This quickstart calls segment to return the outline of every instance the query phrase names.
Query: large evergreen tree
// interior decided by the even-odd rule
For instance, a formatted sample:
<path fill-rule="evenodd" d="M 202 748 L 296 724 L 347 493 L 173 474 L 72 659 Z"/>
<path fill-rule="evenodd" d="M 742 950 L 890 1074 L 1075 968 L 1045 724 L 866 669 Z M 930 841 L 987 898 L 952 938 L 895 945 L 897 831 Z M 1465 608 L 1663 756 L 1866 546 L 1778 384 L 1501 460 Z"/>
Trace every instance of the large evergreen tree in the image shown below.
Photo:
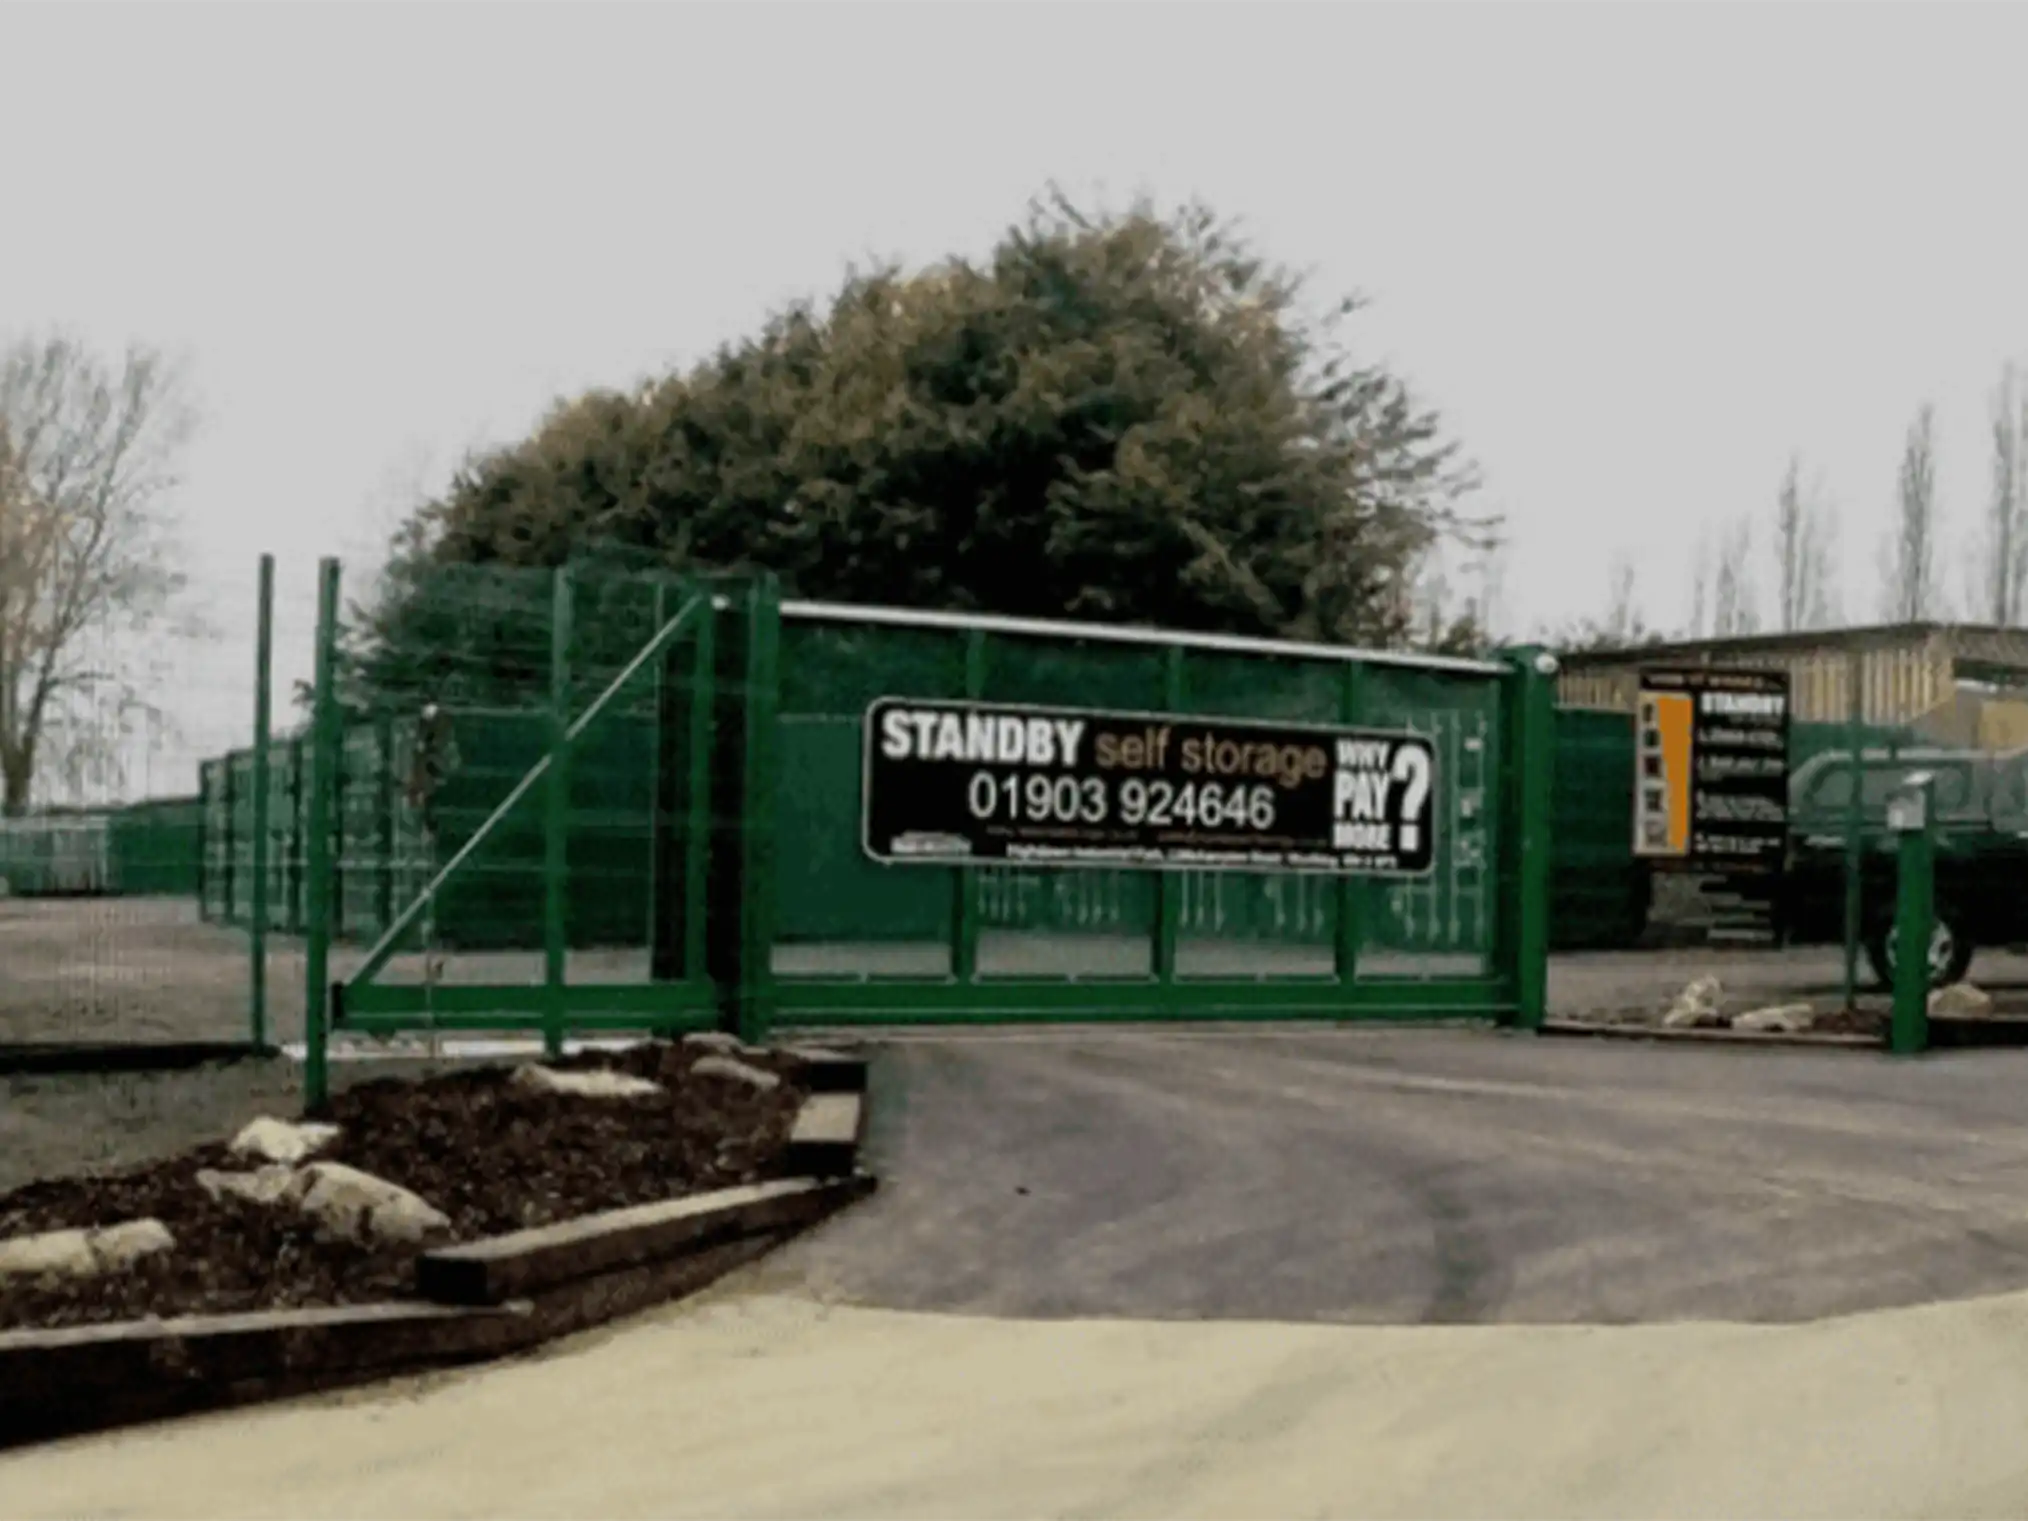
<path fill-rule="evenodd" d="M 850 276 L 826 310 L 797 305 L 696 367 L 629 394 L 598 392 L 559 406 L 525 441 L 474 460 L 406 529 L 373 622 L 411 650 L 449 633 L 442 598 L 476 566 L 542 567 L 598 555 L 684 568 L 772 569 L 792 595 L 1375 644 L 1411 638 L 1414 568 L 1446 536 L 1485 531 L 1461 510 L 1475 482 L 1439 423 L 1386 368 L 1354 359 L 1340 336 L 1357 300 L 1308 318 L 1302 280 L 1264 261 L 1232 227 L 1198 206 L 1165 217 L 1148 205 L 1094 218 L 1055 195 L 1033 206 L 983 263 L 953 260 L 912 276 L 893 266 Z"/>

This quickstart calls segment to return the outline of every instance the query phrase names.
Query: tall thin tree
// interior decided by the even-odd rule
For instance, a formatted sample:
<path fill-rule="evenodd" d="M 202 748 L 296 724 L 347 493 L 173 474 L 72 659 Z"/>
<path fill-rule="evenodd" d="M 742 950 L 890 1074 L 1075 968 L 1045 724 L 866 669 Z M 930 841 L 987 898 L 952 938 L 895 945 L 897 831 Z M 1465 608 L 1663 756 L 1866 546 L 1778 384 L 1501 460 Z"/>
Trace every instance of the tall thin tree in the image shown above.
<path fill-rule="evenodd" d="M 1799 459 L 1792 457 L 1778 492 L 1774 538 L 1776 558 L 1778 628 L 1787 633 L 1821 626 L 1829 620 L 1830 538 L 1828 515 L 1819 489 L 1804 490 Z"/>
<path fill-rule="evenodd" d="M 1916 622 L 1928 619 L 1938 612 L 1936 561 L 1939 533 L 1933 405 L 1924 403 L 1908 430 L 1898 474 L 1895 524 L 1886 561 L 1885 602 L 1888 617 L 1897 622 Z"/>
<path fill-rule="evenodd" d="M 1993 396 L 1991 419 L 1992 467 L 1985 561 L 1988 577 L 1985 611 L 1995 625 L 2005 625 L 2021 621 L 2024 597 L 2022 576 L 2028 566 L 2028 492 L 2028 401 L 2017 397 L 2017 372 L 2011 363 L 2005 366 Z"/>
<path fill-rule="evenodd" d="M 1750 519 L 1741 519 L 1728 527 L 1719 543 L 1712 581 L 1712 608 L 1713 634 L 1721 638 L 1746 636 L 1760 631 L 1756 594 L 1751 575 L 1752 532 Z"/>

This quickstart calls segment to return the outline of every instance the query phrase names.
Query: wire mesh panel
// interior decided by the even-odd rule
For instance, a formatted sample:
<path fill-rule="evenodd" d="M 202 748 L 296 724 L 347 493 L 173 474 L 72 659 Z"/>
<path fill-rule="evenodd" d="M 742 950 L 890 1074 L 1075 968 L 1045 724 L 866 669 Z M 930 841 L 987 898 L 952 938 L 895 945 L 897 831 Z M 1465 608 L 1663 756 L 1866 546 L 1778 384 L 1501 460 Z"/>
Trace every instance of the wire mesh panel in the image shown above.
<path fill-rule="evenodd" d="M 490 1028 L 529 1024 L 570 1002 L 566 1023 L 601 1022 L 656 1012 L 652 985 L 701 980 L 695 882 L 705 826 L 694 722 L 710 642 L 698 636 L 707 599 L 666 577 L 577 567 L 567 572 L 443 566 L 376 623 L 350 630 L 335 790 L 332 932 L 344 1020 L 375 1030 L 441 1023 Z M 665 635 L 687 608 L 693 635 L 680 651 Z"/>
<path fill-rule="evenodd" d="M 1177 970 L 1181 976 L 1334 976 L 1341 887 L 1338 878 L 1286 872 L 1209 872 L 1179 876 L 1175 887 L 1178 921 Z M 1181 709 L 1194 714 L 1317 725 L 1342 724 L 1357 668 L 1341 662 L 1281 660 L 1190 649 L 1182 654 Z M 1345 891 L 1361 892 L 1365 884 L 1345 883 Z"/>
<path fill-rule="evenodd" d="M 993 870 L 981 881 L 978 971 L 984 977 L 1145 978 L 1153 974 L 1158 877 L 1149 872 L 1010 868 Z M 1173 659 L 1161 648 L 1077 640 L 1032 639 L 994 633 L 986 639 L 984 699 L 998 702 L 1159 712 L 1169 705 Z"/>
<path fill-rule="evenodd" d="M 781 993 L 785 1017 L 813 1022 L 942 1019 L 1492 1013 L 1512 1006 L 1523 986 L 1510 964 L 1540 915 L 1517 916 L 1519 879 L 1503 891 L 1502 874 L 1528 790 L 1502 780 L 1518 760 L 1503 723 L 1527 673 L 1488 663 L 1403 661 L 1294 646 L 815 604 L 783 606 L 774 818 L 778 840 L 773 970 L 793 982 Z M 1411 766 L 1400 785 L 1429 793 L 1434 845 L 1400 879 L 1342 874 L 1325 861 L 1275 870 L 1031 866 L 986 858 L 964 866 L 911 862 L 900 848 L 859 839 L 867 793 L 865 725 L 877 700 L 907 698 L 1220 720 L 1288 726 L 1286 730 L 1381 729 L 1419 736 L 1435 769 L 1420 780 Z M 916 833 L 944 829 L 924 815 Z"/>
<path fill-rule="evenodd" d="M 1436 748 L 1436 859 L 1431 873 L 1415 880 L 1367 884 L 1357 965 L 1363 978 L 1473 976 L 1492 971 L 1500 862 L 1498 758 L 1502 752 L 1500 689 L 1494 680 L 1376 665 L 1363 674 L 1359 702 L 1360 721 L 1375 727 L 1406 729 L 1429 738 Z"/>
<path fill-rule="evenodd" d="M 953 939 L 960 873 L 953 869 L 901 869 L 872 863 L 862 849 L 858 800 L 862 783 L 862 721 L 867 704 L 882 696 L 964 697 L 968 651 L 963 633 L 794 620 L 783 626 L 776 754 L 776 905 L 772 968 L 778 976 L 947 977 L 953 970 Z"/>

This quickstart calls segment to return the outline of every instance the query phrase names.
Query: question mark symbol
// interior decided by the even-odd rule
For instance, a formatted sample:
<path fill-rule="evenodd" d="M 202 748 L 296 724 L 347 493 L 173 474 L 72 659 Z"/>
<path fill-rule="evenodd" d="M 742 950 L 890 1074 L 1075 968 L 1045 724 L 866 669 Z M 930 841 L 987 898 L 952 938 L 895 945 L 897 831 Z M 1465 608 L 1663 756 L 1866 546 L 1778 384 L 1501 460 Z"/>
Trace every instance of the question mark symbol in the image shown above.
<path fill-rule="evenodd" d="M 1405 783 L 1398 835 L 1401 851 L 1412 854 L 1419 849 L 1420 826 L 1416 821 L 1420 816 L 1432 787 L 1432 764 L 1429 752 L 1418 745 L 1404 745 L 1396 755 L 1389 774 L 1396 783 Z"/>

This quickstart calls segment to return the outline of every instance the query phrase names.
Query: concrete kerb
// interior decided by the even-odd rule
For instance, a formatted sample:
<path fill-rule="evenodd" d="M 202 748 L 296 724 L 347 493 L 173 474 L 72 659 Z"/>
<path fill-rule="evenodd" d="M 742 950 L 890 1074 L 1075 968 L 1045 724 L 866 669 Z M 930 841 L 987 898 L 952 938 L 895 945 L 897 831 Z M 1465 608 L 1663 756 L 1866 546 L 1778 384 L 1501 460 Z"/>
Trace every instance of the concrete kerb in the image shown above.
<path fill-rule="evenodd" d="M 45 1330 L 0 1332 L 0 1449 L 93 1431 L 357 1385 L 393 1376 L 493 1360 L 697 1292 L 873 1191 L 877 1181 L 857 1166 L 867 1107 L 865 1058 L 801 1048 L 831 1091 L 813 1091 L 795 1122 L 804 1148 L 792 1142 L 775 1179 L 650 1206 L 599 1212 L 549 1227 L 417 1253 L 414 1299 L 353 1306 L 149 1320 Z M 816 1172 L 796 1172 L 806 1160 L 820 1164 Z"/>
<path fill-rule="evenodd" d="M 130 1042 L 47 1042 L 0 1043 L 0 1076 L 51 1075 L 106 1075 L 179 1071 L 210 1065 L 230 1065 L 251 1059 L 271 1059 L 283 1054 L 279 1048 L 238 1041 Z"/>
<path fill-rule="evenodd" d="M 1649 1023 L 1613 1023 L 1564 1018 L 1546 1020 L 1541 1029 L 1542 1035 L 1653 1042 L 1745 1047 L 1778 1047 L 1883 1051 L 1886 1047 L 1881 1037 L 1847 1033 L 1794 1033 L 1708 1028 L 1671 1028 Z"/>

